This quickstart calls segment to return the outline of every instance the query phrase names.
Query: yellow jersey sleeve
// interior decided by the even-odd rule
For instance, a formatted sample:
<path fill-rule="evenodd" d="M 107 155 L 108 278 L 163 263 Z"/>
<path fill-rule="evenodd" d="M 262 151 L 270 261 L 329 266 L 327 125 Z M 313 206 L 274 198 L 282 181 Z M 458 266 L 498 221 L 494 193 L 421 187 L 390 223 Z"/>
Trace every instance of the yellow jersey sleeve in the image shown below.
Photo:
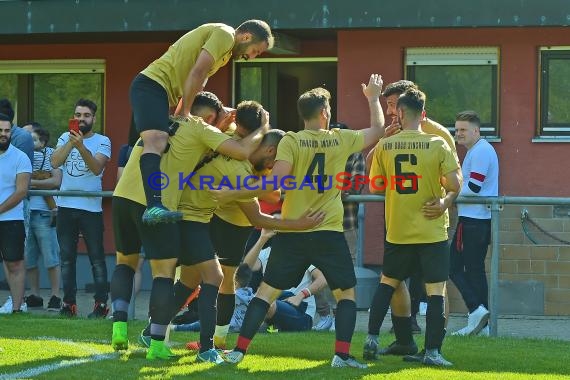
<path fill-rule="evenodd" d="M 229 29 L 225 28 L 214 28 L 211 32 L 208 38 L 202 48 L 208 52 L 213 57 L 215 62 L 223 60 L 229 51 L 231 51 L 234 45 L 234 35 Z"/>
<path fill-rule="evenodd" d="M 292 164 L 294 163 L 294 159 L 297 146 L 295 138 L 293 132 L 288 132 L 282 139 L 279 143 L 276 156 L 276 161 L 282 160 Z"/>
<path fill-rule="evenodd" d="M 170 106 L 175 106 L 183 95 L 185 81 L 196 62 L 203 48 L 214 57 L 214 62 L 208 73 L 209 78 L 230 60 L 234 42 L 235 30 L 230 26 L 220 23 L 209 23 L 200 26 L 188 32 L 171 45 L 167 51 L 141 72 L 141 73 L 160 84 L 167 92 Z"/>
<path fill-rule="evenodd" d="M 444 175 L 448 173 L 456 170 L 460 168 L 460 166 L 457 161 L 453 151 L 447 143 L 447 142 L 443 141 L 442 145 L 442 149 L 439 150 L 440 156 L 441 156 L 440 160 L 441 164 L 441 175 Z"/>
<path fill-rule="evenodd" d="M 382 153 L 382 142 L 379 142 L 376 146 L 374 151 L 370 172 L 370 177 L 378 176 L 382 176 L 385 175 L 385 171 L 382 165 L 381 157 Z"/>

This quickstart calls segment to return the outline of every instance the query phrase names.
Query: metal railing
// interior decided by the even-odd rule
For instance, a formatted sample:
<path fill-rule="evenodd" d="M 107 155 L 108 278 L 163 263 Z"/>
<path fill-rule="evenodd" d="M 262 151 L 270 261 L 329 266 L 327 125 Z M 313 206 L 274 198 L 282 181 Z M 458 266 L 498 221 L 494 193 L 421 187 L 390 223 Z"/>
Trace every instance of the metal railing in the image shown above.
<path fill-rule="evenodd" d="M 556 197 L 520 197 L 501 196 L 497 197 L 461 197 L 457 198 L 456 203 L 465 204 L 484 204 L 491 210 L 491 263 L 489 304 L 491 313 L 490 316 L 490 336 L 497 336 L 498 329 L 499 281 L 499 264 L 500 242 L 499 230 L 500 222 L 500 213 L 504 205 L 570 205 L 570 198 Z M 92 192 L 76 191 L 41 190 L 30 190 L 28 195 L 53 196 L 111 197 L 113 192 L 109 191 Z M 365 208 L 363 203 L 360 203 L 358 214 L 358 243 L 356 253 L 356 265 L 361 267 L 363 263 L 364 231 Z M 344 201 L 353 202 L 383 202 L 386 197 L 378 195 L 351 195 L 344 198 Z"/>
<path fill-rule="evenodd" d="M 570 205 L 570 198 L 556 197 L 518 197 L 501 196 L 497 197 L 458 197 L 455 203 L 466 204 L 484 204 L 491 210 L 491 262 L 490 285 L 489 303 L 491 312 L 490 317 L 490 335 L 496 337 L 498 332 L 499 279 L 500 238 L 499 234 L 500 228 L 500 213 L 504 205 Z M 359 227 L 358 233 L 358 238 L 357 256 L 356 260 L 357 266 L 362 266 L 362 258 L 364 243 L 364 228 L 359 228 L 364 225 L 365 208 L 362 203 L 359 205 L 358 220 Z M 359 202 L 383 202 L 386 197 L 377 195 L 353 195 L 346 198 L 347 201 Z"/>

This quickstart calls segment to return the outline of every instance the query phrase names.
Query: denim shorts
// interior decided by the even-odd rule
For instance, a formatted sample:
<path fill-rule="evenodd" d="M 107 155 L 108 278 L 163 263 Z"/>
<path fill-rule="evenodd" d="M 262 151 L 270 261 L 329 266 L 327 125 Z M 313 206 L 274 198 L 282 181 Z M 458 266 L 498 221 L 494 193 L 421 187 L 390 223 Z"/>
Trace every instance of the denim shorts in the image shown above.
<path fill-rule="evenodd" d="M 30 223 L 29 232 L 26 237 L 25 256 L 25 263 L 27 269 L 37 268 L 38 264 L 39 255 L 42 255 L 45 268 L 52 268 L 60 265 L 59 246 L 55 227 L 51 227 L 51 215 L 50 211 L 31 210 L 30 215 Z"/>

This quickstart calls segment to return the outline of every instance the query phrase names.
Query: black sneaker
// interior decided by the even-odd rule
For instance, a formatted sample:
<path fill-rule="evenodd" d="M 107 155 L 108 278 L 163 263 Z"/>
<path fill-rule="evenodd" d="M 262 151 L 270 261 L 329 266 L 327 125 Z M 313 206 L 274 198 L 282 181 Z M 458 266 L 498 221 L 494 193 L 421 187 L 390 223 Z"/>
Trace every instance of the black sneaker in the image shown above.
<path fill-rule="evenodd" d="M 43 308 L 43 298 L 32 294 L 26 297 L 25 296 L 25 301 L 29 309 L 30 308 Z"/>
<path fill-rule="evenodd" d="M 417 345 L 413 342 L 409 345 L 405 345 L 401 344 L 395 341 L 387 347 L 378 351 L 379 355 L 395 355 L 400 356 L 409 355 L 413 355 L 417 353 L 418 349 Z"/>
<path fill-rule="evenodd" d="M 197 312 L 193 310 L 188 310 L 183 313 L 179 315 L 178 315 L 173 319 L 171 323 L 175 325 L 188 324 L 194 323 L 195 322 L 199 320 L 199 316 Z"/>
<path fill-rule="evenodd" d="M 423 349 L 417 353 L 413 355 L 406 355 L 403 357 L 403 361 L 408 362 L 423 362 L 423 361 L 425 354 L 425 349 Z"/>
<path fill-rule="evenodd" d="M 60 315 L 66 317 L 76 317 L 77 315 L 77 305 L 75 304 L 71 304 L 63 303 L 61 308 L 60 311 Z"/>
<path fill-rule="evenodd" d="M 104 318 L 106 317 L 109 311 L 108 306 L 104 303 L 98 303 L 96 302 L 94 306 L 93 310 L 88 316 L 89 319 Z"/>
<path fill-rule="evenodd" d="M 59 311 L 62 307 L 62 299 L 54 295 L 53 294 L 48 303 L 47 308 L 48 311 Z"/>

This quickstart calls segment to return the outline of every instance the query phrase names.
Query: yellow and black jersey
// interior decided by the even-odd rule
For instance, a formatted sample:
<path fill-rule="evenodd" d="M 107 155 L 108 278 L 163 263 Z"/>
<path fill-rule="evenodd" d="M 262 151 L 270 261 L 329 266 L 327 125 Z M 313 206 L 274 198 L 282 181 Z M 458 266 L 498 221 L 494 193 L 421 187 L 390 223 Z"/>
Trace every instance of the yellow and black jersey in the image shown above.
<path fill-rule="evenodd" d="M 421 131 L 427 134 L 432 134 L 440 137 L 444 139 L 447 143 L 451 149 L 457 160 L 459 162 L 456 149 L 455 141 L 453 137 L 447 128 L 436 122 L 428 118 L 424 118 L 421 122 Z"/>
<path fill-rule="evenodd" d="M 397 134 L 381 140 L 375 150 L 370 175 L 370 180 L 378 189 L 385 188 L 385 212 L 387 235 L 387 241 L 394 244 L 412 244 L 437 242 L 447 240 L 447 224 L 445 215 L 433 220 L 426 219 L 421 211 L 423 205 L 430 200 L 442 198 L 445 194 L 441 184 L 441 176 L 460 168 L 450 147 L 442 138 L 421 132 L 405 130 Z"/>
<path fill-rule="evenodd" d="M 323 223 L 313 229 L 302 232 L 322 230 L 343 232 L 343 208 L 341 197 L 340 185 L 337 181 L 337 176 L 344 171 L 347 160 L 350 155 L 363 149 L 364 141 L 363 133 L 359 131 L 334 129 L 330 130 L 304 130 L 297 132 L 288 132 L 281 141 L 278 147 L 276 161 L 282 160 L 292 164 L 292 170 L 288 180 L 280 186 L 285 190 L 285 198 L 282 209 L 283 219 L 297 219 L 309 209 L 325 211 L 326 215 Z"/>
<path fill-rule="evenodd" d="M 206 50 L 214 59 L 213 65 L 208 74 L 208 78 L 230 61 L 234 44 L 235 30 L 230 26 L 220 23 L 208 23 L 190 31 L 177 40 L 164 54 L 149 65 L 142 73 L 160 84 L 167 92 L 170 106 L 175 106 L 183 95 L 184 84 L 202 49 Z"/>
<path fill-rule="evenodd" d="M 191 116 L 179 122 L 179 126 L 174 135 L 169 137 L 168 143 L 169 147 L 166 153 L 162 156 L 160 164 L 160 173 L 156 173 L 156 178 L 149 179 L 156 186 L 162 186 L 162 199 L 163 205 L 172 210 L 177 209 L 185 179 L 192 172 L 202 156 L 210 150 L 215 150 L 224 142 L 231 138 L 197 117 Z M 143 186 L 143 181 L 140 169 L 140 157 L 143 151 L 142 140 L 139 140 L 133 150 L 115 190 L 113 195 L 121 197 L 146 205 L 146 199 Z"/>
<path fill-rule="evenodd" d="M 183 190 L 178 210 L 182 212 L 184 220 L 208 223 L 212 217 L 218 205 L 217 202 L 206 189 L 217 189 L 223 187 L 233 189 L 243 188 L 244 184 L 255 182 L 253 175 L 251 164 L 247 160 L 239 161 L 223 155 L 217 155 L 217 156 L 199 168 L 190 180 L 190 184 Z M 250 226 L 249 220 L 245 216 L 239 207 L 238 202 L 257 202 L 253 197 L 249 199 L 241 199 L 230 203 L 224 206 L 221 213 L 216 212 L 216 214 L 226 221 L 239 226 Z"/>

